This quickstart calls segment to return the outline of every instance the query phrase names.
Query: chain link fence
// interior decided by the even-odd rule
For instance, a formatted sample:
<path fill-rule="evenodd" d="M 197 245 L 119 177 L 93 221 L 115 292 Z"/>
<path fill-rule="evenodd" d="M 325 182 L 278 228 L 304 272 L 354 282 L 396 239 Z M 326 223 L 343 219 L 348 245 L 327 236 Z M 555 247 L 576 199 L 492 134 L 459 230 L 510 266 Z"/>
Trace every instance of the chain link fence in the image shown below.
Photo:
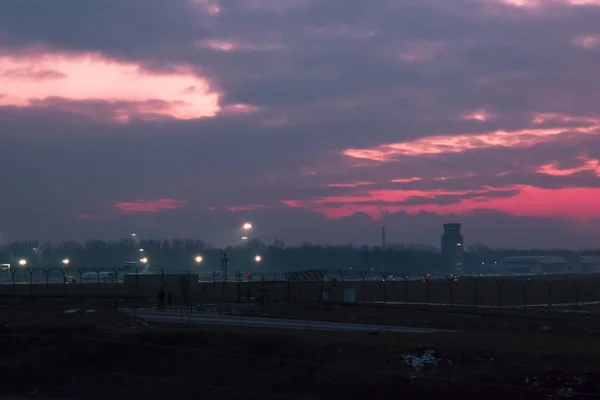
<path fill-rule="evenodd" d="M 194 273 L 190 270 L 162 270 L 143 274 L 135 269 L 111 268 L 21 268 L 0 272 L 0 296 L 71 297 L 104 297 L 145 298 L 156 297 L 161 290 L 172 293 L 175 297 L 184 298 L 186 303 L 199 302 L 259 301 L 264 302 L 349 302 L 488 307 L 571 307 L 578 309 L 583 305 L 600 301 L 600 275 L 479 276 L 457 276 L 453 275 L 401 273 L 388 271 L 311 269 L 298 271 L 276 272 L 229 272 L 226 279 L 222 272 L 208 272 Z"/>

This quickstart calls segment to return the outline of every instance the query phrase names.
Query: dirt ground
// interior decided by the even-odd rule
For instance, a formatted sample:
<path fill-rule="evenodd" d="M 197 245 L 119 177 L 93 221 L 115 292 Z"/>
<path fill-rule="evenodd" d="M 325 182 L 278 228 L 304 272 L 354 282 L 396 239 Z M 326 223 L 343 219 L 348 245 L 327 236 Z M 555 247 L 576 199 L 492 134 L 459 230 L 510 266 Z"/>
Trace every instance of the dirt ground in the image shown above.
<path fill-rule="evenodd" d="M 285 318 L 316 321 L 323 321 L 421 327 L 480 332 L 556 333 L 585 336 L 600 336 L 600 314 L 565 313 L 543 308 L 526 312 L 522 310 L 501 310 L 481 308 L 447 307 L 406 306 L 351 304 L 277 303 L 228 303 L 226 304 L 210 304 L 198 306 L 198 311 L 250 316 Z"/>
<path fill-rule="evenodd" d="M 110 301 L 56 301 L 18 301 L 0 304 L 0 375 L 0 393 L 38 398 L 103 399 L 137 398 L 144 399 L 185 398 L 238 399 L 267 399 L 396 398 L 400 392 L 404 398 L 454 398 L 524 399 L 593 398 L 600 393 L 600 377 L 597 366 L 600 359 L 600 338 L 583 332 L 566 334 L 556 330 L 509 331 L 481 330 L 475 332 L 416 335 L 317 332 L 209 327 L 188 328 L 152 326 L 118 312 Z"/>

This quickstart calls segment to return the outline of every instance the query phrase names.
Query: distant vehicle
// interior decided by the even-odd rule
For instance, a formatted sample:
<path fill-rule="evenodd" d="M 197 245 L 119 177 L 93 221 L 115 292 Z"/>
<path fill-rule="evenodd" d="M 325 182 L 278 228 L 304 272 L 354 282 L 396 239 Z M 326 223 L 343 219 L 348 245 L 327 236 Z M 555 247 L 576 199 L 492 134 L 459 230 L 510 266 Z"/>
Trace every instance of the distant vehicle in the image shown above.
<path fill-rule="evenodd" d="M 150 263 L 143 263 L 135 261 L 131 261 L 126 263 L 121 267 L 120 272 L 122 274 L 150 274 Z"/>
<path fill-rule="evenodd" d="M 102 272 L 87 272 L 82 275 L 83 283 L 115 283 L 115 273 L 112 271 L 104 271 Z"/>

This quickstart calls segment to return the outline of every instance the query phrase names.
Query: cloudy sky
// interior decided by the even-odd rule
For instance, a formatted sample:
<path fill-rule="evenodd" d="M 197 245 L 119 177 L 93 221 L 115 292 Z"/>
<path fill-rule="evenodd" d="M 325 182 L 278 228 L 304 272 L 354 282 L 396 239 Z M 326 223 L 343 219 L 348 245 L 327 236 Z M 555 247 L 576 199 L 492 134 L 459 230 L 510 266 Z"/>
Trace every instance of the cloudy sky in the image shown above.
<path fill-rule="evenodd" d="M 144 237 L 197 237 L 218 245 L 240 240 L 236 227 L 248 219 L 255 224 L 254 234 L 268 241 L 278 237 L 292 244 L 303 240 L 326 243 L 379 244 L 380 207 L 385 210 L 388 241 L 438 244 L 443 221 L 462 221 L 467 244 L 481 242 L 500 247 L 600 247 L 600 228 L 600 0 L 2 0 L 0 11 L 0 240 L 118 238 L 134 230 Z"/>

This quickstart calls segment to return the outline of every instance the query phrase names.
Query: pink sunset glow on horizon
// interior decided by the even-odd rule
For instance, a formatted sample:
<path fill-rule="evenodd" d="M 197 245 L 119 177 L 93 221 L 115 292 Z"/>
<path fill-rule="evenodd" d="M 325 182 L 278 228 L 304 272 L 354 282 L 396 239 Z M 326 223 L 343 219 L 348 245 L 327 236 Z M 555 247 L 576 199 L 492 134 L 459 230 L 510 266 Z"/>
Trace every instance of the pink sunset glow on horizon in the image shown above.
<path fill-rule="evenodd" d="M 402 211 L 412 215 L 421 212 L 430 212 L 442 215 L 453 214 L 468 214 L 480 209 L 494 210 L 524 217 L 558 217 L 578 219 L 600 218 L 600 209 L 597 205 L 596 197 L 600 195 L 600 188 L 584 188 L 542 189 L 528 186 L 498 188 L 494 190 L 508 190 L 517 189 L 518 193 L 511 197 L 491 198 L 483 196 L 460 200 L 454 204 L 444 205 L 434 204 L 434 195 L 460 195 L 468 192 L 439 192 L 401 191 L 373 192 L 363 196 L 344 196 L 323 198 L 304 201 L 284 200 L 284 204 L 292 208 L 306 208 L 323 214 L 329 218 L 344 218 L 358 212 L 363 212 L 370 215 L 373 219 L 377 219 L 379 215 L 379 203 L 383 204 L 388 212 L 394 213 Z M 394 205 L 395 202 L 409 199 L 413 197 L 431 197 L 432 204 L 424 204 L 416 206 L 406 205 Z M 482 195 L 487 191 L 481 191 Z"/>

